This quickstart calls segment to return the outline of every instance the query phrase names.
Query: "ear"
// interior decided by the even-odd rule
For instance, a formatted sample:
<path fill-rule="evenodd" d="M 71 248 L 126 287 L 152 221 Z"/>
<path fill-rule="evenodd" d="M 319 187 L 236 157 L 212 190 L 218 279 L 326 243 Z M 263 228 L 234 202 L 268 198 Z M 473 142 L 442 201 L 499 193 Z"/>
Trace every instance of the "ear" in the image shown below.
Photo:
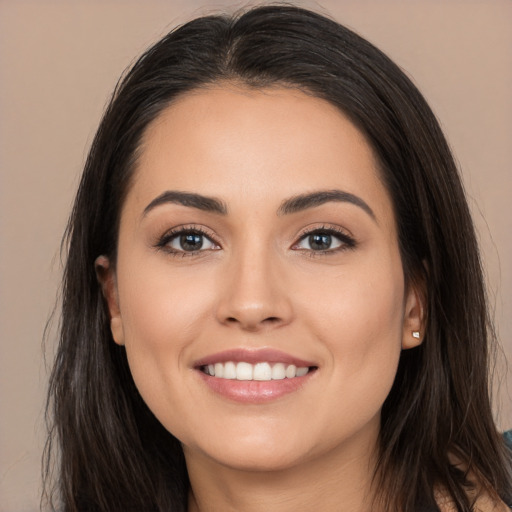
<path fill-rule="evenodd" d="M 107 302 L 110 318 L 110 325 L 113 338 L 118 345 L 124 345 L 124 332 L 120 310 L 115 271 L 107 256 L 101 255 L 95 261 L 95 268 L 97 279 L 101 286 L 103 295 Z"/>
<path fill-rule="evenodd" d="M 424 338 L 426 321 L 425 320 L 425 312 L 426 296 L 424 288 L 424 284 L 411 282 L 406 293 L 403 325 L 402 342 L 402 349 L 408 349 L 413 348 L 421 344 Z"/>

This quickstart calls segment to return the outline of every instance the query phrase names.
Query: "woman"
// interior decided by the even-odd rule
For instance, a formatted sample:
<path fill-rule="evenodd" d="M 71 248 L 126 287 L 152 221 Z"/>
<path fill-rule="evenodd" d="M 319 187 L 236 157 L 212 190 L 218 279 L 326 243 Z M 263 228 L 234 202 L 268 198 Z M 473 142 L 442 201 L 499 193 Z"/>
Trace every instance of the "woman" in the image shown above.
<path fill-rule="evenodd" d="M 61 339 L 50 388 L 54 435 L 60 447 L 58 490 L 65 510 L 245 510 L 345 510 L 356 511 L 505 510 L 512 497 L 510 454 L 492 420 L 487 371 L 492 338 L 475 235 L 456 167 L 435 118 L 416 88 L 385 55 L 349 30 L 312 12 L 288 6 L 265 6 L 233 18 L 212 16 L 195 20 L 174 31 L 145 53 L 118 86 L 92 145 L 68 228 L 69 251 L 64 279 Z"/>

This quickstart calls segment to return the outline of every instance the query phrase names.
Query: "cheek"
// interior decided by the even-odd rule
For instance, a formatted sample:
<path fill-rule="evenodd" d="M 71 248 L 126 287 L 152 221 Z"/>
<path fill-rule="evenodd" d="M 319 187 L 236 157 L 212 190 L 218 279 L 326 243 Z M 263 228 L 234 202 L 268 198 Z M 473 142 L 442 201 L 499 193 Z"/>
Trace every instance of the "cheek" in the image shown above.
<path fill-rule="evenodd" d="M 185 272 L 171 272 L 164 261 L 151 265 L 146 262 L 144 266 L 129 262 L 125 265 L 126 271 L 122 273 L 123 267 L 119 270 L 119 293 L 121 300 L 121 310 L 127 343 L 155 348 L 166 349 L 186 344 L 188 338 L 193 337 L 201 322 L 199 321 L 212 302 L 212 287 L 208 285 L 207 276 L 199 276 Z"/>
<path fill-rule="evenodd" d="M 177 389 L 176 381 L 180 372 L 187 371 L 186 365 L 188 349 L 199 336 L 212 300 L 211 287 L 205 286 L 199 294 L 196 281 L 168 272 L 160 271 L 158 267 L 138 267 L 133 265 L 120 266 L 118 273 L 120 304 L 124 331 L 126 352 L 131 372 L 137 387 L 146 402 L 153 411 L 165 410 L 170 390 L 174 400 L 179 393 L 172 394 L 172 389 Z M 137 267 L 138 271 L 128 271 Z"/>
<path fill-rule="evenodd" d="M 367 384 L 381 382 L 386 388 L 390 387 L 395 375 L 401 348 L 404 305 L 403 304 L 404 285 L 400 265 L 390 264 L 385 266 L 377 263 L 373 265 L 364 266 L 360 272 L 347 271 L 325 281 L 324 286 L 315 287 L 304 304 L 302 313 L 328 349 L 336 377 L 344 382 L 348 379 L 353 379 L 352 384 L 360 383 L 363 387 Z"/>
<path fill-rule="evenodd" d="M 346 278 L 340 280 L 338 290 L 327 297 L 311 297 L 310 305 L 323 303 L 324 308 L 317 307 L 317 315 L 313 317 L 310 310 L 308 317 L 319 337 L 328 351 L 329 384 L 324 388 L 330 391 L 326 408 L 317 407 L 323 418 L 323 424 L 330 425 L 324 435 L 335 438 L 342 429 L 348 436 L 363 425 L 368 424 L 379 417 L 380 411 L 394 381 L 401 351 L 402 315 L 403 299 L 401 281 L 390 279 L 374 281 L 370 278 L 351 281 Z"/>

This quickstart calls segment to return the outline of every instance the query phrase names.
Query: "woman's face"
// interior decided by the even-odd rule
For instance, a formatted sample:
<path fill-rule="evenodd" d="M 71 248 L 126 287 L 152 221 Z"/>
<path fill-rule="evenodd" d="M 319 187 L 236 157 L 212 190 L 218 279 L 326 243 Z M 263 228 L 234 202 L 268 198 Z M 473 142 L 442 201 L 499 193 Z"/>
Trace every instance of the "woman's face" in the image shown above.
<path fill-rule="evenodd" d="M 369 145 L 351 122 L 328 102 L 290 89 L 254 90 L 220 86 L 188 93 L 171 105 L 146 131 L 135 177 L 122 208 L 117 262 L 109 267 L 106 258 L 97 259 L 109 305 L 115 342 L 125 345 L 131 372 L 142 397 L 160 422 L 183 443 L 186 457 L 203 456 L 227 466 L 248 469 L 273 469 L 289 467 L 352 446 L 374 445 L 378 433 L 380 410 L 393 382 L 401 349 L 420 343 L 411 334 L 420 327 L 421 307 L 414 289 L 405 289 L 393 209 Z"/>

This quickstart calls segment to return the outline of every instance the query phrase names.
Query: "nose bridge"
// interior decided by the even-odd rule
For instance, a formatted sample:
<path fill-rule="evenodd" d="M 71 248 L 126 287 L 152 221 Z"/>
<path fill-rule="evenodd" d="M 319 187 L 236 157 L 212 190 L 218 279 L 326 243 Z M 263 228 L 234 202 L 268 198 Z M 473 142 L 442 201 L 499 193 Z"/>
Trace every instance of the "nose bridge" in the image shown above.
<path fill-rule="evenodd" d="M 292 310 L 284 281 L 281 265 L 281 260 L 271 242 L 264 242 L 261 238 L 254 236 L 247 236 L 242 243 L 233 248 L 223 280 L 217 312 L 219 321 L 225 324 L 236 325 L 247 330 L 257 330 L 270 325 L 283 325 L 291 320 Z"/>

